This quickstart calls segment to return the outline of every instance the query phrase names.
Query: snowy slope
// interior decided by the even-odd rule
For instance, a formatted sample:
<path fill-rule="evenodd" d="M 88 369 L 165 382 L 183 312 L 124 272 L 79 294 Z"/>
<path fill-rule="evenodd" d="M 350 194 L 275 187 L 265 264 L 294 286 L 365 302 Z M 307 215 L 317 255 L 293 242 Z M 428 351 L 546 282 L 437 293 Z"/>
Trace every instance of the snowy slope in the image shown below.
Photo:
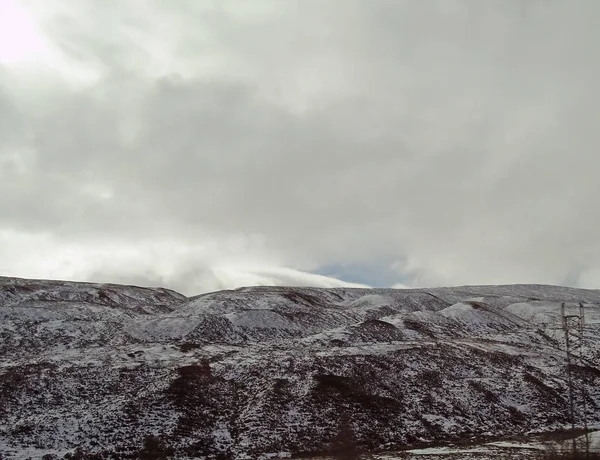
<path fill-rule="evenodd" d="M 585 389 L 590 422 L 600 423 L 600 370 L 594 359 L 600 347 L 600 291 L 546 286 L 483 286 L 405 290 L 379 289 L 254 287 L 187 298 L 170 290 L 108 285 L 0 278 L 0 450 L 8 459 L 70 451 L 79 446 L 87 451 L 134 457 L 146 435 L 160 436 L 179 458 L 220 455 L 224 458 L 257 458 L 266 453 L 316 453 L 340 448 L 352 442 L 364 449 L 392 449 L 404 445 L 555 429 L 569 426 L 564 352 L 559 327 L 561 302 L 566 302 L 569 313 L 578 311 L 578 302 L 584 303 L 587 318 L 585 360 L 572 368 L 576 383 Z"/>

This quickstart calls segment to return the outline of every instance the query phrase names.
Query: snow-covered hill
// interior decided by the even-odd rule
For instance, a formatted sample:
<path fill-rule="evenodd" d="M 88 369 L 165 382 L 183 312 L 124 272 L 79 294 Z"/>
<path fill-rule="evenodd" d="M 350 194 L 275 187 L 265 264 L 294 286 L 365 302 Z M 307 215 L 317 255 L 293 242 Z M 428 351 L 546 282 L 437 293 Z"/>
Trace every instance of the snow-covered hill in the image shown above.
<path fill-rule="evenodd" d="M 573 364 L 574 381 L 585 391 L 590 424 L 600 424 L 600 369 L 594 358 L 600 346 L 600 291 L 547 286 L 485 286 L 403 290 L 381 289 L 254 287 L 187 298 L 173 291 L 125 286 L 0 278 L 0 451 L 9 459 L 53 453 L 62 455 L 80 446 L 86 451 L 135 459 L 145 436 L 157 436 L 178 457 L 259 458 L 262 454 L 323 452 L 354 444 L 363 449 L 389 449 L 404 445 L 557 429 L 569 426 L 565 359 L 560 328 L 560 304 L 565 301 L 568 312 L 577 312 L 579 301 L 586 306 L 586 361 Z"/>

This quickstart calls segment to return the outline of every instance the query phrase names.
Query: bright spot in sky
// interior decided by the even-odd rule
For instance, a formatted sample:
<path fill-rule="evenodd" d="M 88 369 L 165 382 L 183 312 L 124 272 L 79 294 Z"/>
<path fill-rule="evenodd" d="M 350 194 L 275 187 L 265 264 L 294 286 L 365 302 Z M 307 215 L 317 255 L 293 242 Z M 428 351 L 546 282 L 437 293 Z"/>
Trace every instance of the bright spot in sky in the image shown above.
<path fill-rule="evenodd" d="M 42 56 L 46 50 L 45 41 L 43 37 L 36 29 L 35 23 L 25 9 L 15 0 L 0 0 L 0 64 L 13 64 L 36 59 Z"/>

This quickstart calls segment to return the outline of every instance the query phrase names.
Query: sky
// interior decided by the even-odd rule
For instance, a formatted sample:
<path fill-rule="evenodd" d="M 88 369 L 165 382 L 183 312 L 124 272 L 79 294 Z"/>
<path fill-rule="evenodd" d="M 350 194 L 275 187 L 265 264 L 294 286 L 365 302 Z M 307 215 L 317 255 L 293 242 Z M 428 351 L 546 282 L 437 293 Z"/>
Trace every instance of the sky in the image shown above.
<path fill-rule="evenodd" d="M 541 283 L 600 288 L 600 56 L 599 1 L 593 0 L 129 0 L 114 2 L 85 0 L 0 0 L 0 275 L 166 286 L 189 294 L 261 284 L 334 286 L 353 285 L 414 287 L 471 284 Z"/>

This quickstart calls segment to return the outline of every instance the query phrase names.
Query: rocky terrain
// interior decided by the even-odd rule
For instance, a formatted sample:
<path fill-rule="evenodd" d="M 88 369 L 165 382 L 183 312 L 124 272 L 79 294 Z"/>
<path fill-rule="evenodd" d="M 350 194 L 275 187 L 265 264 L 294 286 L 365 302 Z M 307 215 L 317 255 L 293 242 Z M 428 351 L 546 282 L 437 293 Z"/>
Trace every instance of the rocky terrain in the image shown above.
<path fill-rule="evenodd" d="M 600 368 L 596 358 L 600 345 L 600 291 L 536 285 L 467 287 L 401 290 L 385 289 L 336 289 L 260 287 L 218 292 L 189 298 L 169 290 L 114 285 L 0 278 L 0 448 L 3 458 L 40 458 L 46 454 L 76 458 L 152 458 L 151 450 L 181 458 L 250 459 L 347 452 L 351 450 L 390 450 L 398 447 L 556 430 L 570 426 L 564 345 L 560 324 L 560 303 L 565 302 L 569 313 L 577 314 L 580 302 L 585 305 L 586 319 L 584 359 L 573 362 L 571 369 L 575 385 L 579 425 L 585 400 L 589 425 L 600 425 Z"/>

